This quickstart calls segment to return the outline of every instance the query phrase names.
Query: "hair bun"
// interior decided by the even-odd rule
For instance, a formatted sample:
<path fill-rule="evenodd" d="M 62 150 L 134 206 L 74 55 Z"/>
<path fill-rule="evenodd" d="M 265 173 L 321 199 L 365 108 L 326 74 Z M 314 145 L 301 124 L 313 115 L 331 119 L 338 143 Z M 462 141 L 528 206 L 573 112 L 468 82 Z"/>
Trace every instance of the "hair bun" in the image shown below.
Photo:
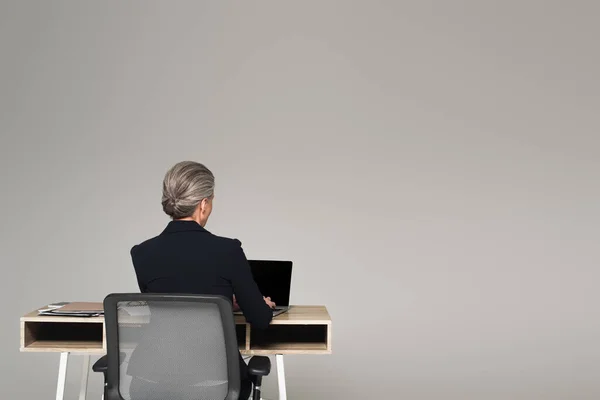
<path fill-rule="evenodd" d="M 200 202 L 206 198 L 210 198 L 214 192 L 214 176 L 210 170 L 200 163 L 189 161 L 184 161 L 173 166 L 165 175 L 163 182 L 162 204 L 164 212 L 175 219 L 179 219 L 191 216 Z"/>

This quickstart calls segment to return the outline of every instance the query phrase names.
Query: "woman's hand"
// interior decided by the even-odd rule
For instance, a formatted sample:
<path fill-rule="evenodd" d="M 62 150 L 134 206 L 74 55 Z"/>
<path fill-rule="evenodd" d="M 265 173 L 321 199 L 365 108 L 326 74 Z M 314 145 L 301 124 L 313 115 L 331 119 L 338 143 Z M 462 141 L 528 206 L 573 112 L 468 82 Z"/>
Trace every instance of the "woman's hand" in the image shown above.
<path fill-rule="evenodd" d="M 234 294 L 233 296 L 233 311 L 235 312 L 240 310 L 240 308 L 236 300 L 236 298 Z"/>
<path fill-rule="evenodd" d="M 276 305 L 273 301 L 272 302 L 270 297 L 267 297 L 263 296 L 263 298 L 266 304 L 272 309 L 276 307 Z M 240 308 L 236 300 L 236 298 L 234 294 L 233 296 L 233 311 L 235 312 L 240 310 Z"/>
<path fill-rule="evenodd" d="M 273 301 L 272 302 L 270 297 L 264 297 L 263 295 L 263 299 L 264 299 L 266 304 L 272 309 L 276 307 L 276 305 Z"/>

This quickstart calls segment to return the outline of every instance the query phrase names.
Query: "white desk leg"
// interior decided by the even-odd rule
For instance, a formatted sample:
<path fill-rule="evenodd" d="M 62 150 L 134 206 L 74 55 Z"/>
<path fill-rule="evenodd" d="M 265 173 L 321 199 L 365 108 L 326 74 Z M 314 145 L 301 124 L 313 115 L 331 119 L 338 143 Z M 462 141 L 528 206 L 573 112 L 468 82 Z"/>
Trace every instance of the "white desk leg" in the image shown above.
<path fill-rule="evenodd" d="M 90 359 L 90 355 L 83 355 L 83 363 L 81 383 L 79 398 L 79 400 L 86 400 L 87 391 L 88 383 L 89 371 Z"/>
<path fill-rule="evenodd" d="M 63 400 L 66 380 L 68 362 L 69 352 L 63 352 L 60 356 L 59 370 L 56 395 L 56 400 Z"/>
<path fill-rule="evenodd" d="M 283 359 L 283 355 L 277 353 L 276 359 L 278 382 L 279 400 L 287 400 L 286 384 L 285 379 L 284 364 Z"/>

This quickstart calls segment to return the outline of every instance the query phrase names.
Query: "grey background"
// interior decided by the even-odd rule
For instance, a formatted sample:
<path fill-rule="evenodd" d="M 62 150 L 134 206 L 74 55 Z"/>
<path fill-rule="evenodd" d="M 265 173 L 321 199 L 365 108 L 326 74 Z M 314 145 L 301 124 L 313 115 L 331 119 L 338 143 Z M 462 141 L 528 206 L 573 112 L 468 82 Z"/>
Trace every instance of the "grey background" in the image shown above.
<path fill-rule="evenodd" d="M 288 392 L 291 399 L 372 398 L 439 399 L 592 399 L 600 398 L 600 323 L 598 319 L 599 160 L 599 3 L 590 1 L 284 2 L 2 2 L 0 8 L 0 123 L 2 303 L 0 389 L 3 398 L 37 399 L 54 397 L 58 354 L 19 354 L 18 316 L 53 300 L 100 300 L 109 292 L 137 290 L 128 252 L 131 246 L 160 232 L 168 221 L 160 209 L 160 183 L 168 166 L 187 158 L 205 162 L 217 176 L 216 207 L 207 227 L 216 234 L 240 238 L 249 258 L 289 258 L 295 261 L 292 303 L 327 305 L 334 320 L 334 355 L 287 357 Z M 76 397 L 81 362 L 74 357 L 69 373 L 68 399 Z M 266 397 L 276 397 L 275 374 L 267 380 Z M 100 395 L 100 377 L 92 376 L 90 396 Z"/>

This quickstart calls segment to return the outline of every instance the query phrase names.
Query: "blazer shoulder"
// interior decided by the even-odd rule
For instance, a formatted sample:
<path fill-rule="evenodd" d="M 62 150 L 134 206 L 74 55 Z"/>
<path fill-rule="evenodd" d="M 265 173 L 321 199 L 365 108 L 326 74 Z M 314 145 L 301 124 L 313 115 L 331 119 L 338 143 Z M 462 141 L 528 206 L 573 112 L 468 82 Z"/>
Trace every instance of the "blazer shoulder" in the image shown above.
<path fill-rule="evenodd" d="M 213 235 L 214 240 L 215 240 L 220 244 L 227 247 L 227 248 L 234 249 L 240 248 L 243 246 L 242 245 L 241 241 L 235 238 L 231 238 Z"/>
<path fill-rule="evenodd" d="M 148 239 L 138 244 L 133 245 L 130 250 L 130 254 L 133 258 L 136 254 L 138 254 L 145 249 L 151 249 L 153 245 L 156 241 L 157 237 L 153 237 L 153 238 Z"/>

